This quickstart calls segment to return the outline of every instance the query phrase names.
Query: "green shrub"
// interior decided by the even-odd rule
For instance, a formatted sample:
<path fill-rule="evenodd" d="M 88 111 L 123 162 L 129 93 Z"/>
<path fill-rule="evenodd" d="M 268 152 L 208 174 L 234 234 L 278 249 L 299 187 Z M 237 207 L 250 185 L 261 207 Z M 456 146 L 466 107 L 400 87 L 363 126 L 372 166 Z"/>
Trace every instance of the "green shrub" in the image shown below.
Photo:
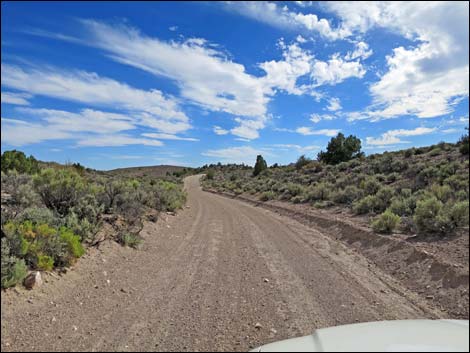
<path fill-rule="evenodd" d="M 307 193 L 306 198 L 307 201 L 322 201 L 329 200 L 331 192 L 331 184 L 322 182 L 311 187 Z"/>
<path fill-rule="evenodd" d="M 302 185 L 293 183 L 288 183 L 286 186 L 285 190 L 287 191 L 291 198 L 298 195 L 305 193 L 305 189 Z"/>
<path fill-rule="evenodd" d="M 334 203 L 332 201 L 326 200 L 324 201 L 317 201 L 313 203 L 313 207 L 317 208 L 322 209 L 328 208 L 334 206 Z"/>
<path fill-rule="evenodd" d="M 5 174 L 2 171 L 1 182 L 2 195 L 6 192 L 9 196 L 7 203 L 8 207 L 2 208 L 2 215 L 3 223 L 8 220 L 15 218 L 25 207 L 35 207 L 41 205 L 41 200 L 39 196 L 32 187 L 32 176 L 24 174 L 18 174 L 15 169 Z M 2 205 L 5 203 L 2 199 Z"/>
<path fill-rule="evenodd" d="M 453 175 L 449 177 L 444 180 L 444 185 L 449 185 L 454 191 L 463 190 L 467 192 L 468 194 L 469 187 L 469 183 L 468 174 L 464 175 Z"/>
<path fill-rule="evenodd" d="M 374 209 L 375 201 L 375 197 L 371 195 L 369 195 L 353 203 L 353 209 L 354 213 L 359 214 L 366 214 L 373 211 Z"/>
<path fill-rule="evenodd" d="M 70 210 L 70 212 L 75 214 L 80 220 L 87 220 L 91 224 L 97 224 L 99 220 L 100 216 L 104 211 L 104 205 L 100 204 L 96 197 L 93 193 L 88 193 L 79 199 L 77 203 Z"/>
<path fill-rule="evenodd" d="M 347 161 L 349 168 L 353 169 L 358 167 L 361 166 L 361 162 L 360 158 L 355 159 L 351 160 L 348 163 Z"/>
<path fill-rule="evenodd" d="M 5 151 L 1 156 L 1 171 L 6 172 L 10 170 L 15 170 L 19 173 L 33 174 L 38 172 L 39 166 L 37 160 L 32 156 L 26 157 L 24 153 L 20 151 L 13 150 L 11 151 Z"/>
<path fill-rule="evenodd" d="M 386 186 L 380 188 L 377 192 L 375 196 L 374 211 L 380 213 L 384 211 L 390 204 L 390 202 L 394 194 L 394 190 L 390 187 Z"/>
<path fill-rule="evenodd" d="M 418 201 L 417 206 L 415 211 L 414 220 L 417 226 L 418 232 L 422 234 L 427 232 L 432 233 L 440 232 L 440 227 L 437 222 L 438 216 L 441 211 L 443 204 L 436 197 L 432 197 L 427 199 Z"/>
<path fill-rule="evenodd" d="M 290 201 L 295 204 L 301 203 L 305 201 L 304 197 L 303 197 L 299 195 L 294 197 L 293 196 Z"/>
<path fill-rule="evenodd" d="M 460 165 L 458 162 L 451 162 L 449 163 L 445 163 L 440 166 L 439 171 L 439 176 L 440 180 L 444 180 L 454 175 L 458 172 Z"/>
<path fill-rule="evenodd" d="M 47 224 L 55 226 L 59 225 L 60 220 L 58 219 L 50 209 L 43 207 L 40 208 L 36 207 L 29 207 L 25 209 L 20 213 L 19 213 L 15 220 L 20 223 L 22 223 L 26 221 L 30 221 L 34 224 Z"/>
<path fill-rule="evenodd" d="M 427 152 L 429 150 L 425 147 L 418 147 L 420 148 L 416 148 L 415 151 L 415 155 L 421 155 Z"/>
<path fill-rule="evenodd" d="M 426 186 L 431 184 L 431 183 L 439 178 L 439 169 L 438 169 L 434 166 L 430 166 L 420 171 L 415 180 L 416 188 L 422 188 Z"/>
<path fill-rule="evenodd" d="M 272 176 L 272 171 L 269 169 L 266 169 L 262 170 L 259 174 L 259 176 L 264 178 L 268 178 Z"/>
<path fill-rule="evenodd" d="M 62 216 L 65 216 L 71 208 L 77 205 L 81 197 L 83 197 L 86 192 L 86 185 L 84 179 L 75 171 L 71 169 L 55 169 L 49 168 L 43 170 L 37 175 L 33 179 L 35 187 L 45 205 L 54 210 Z"/>
<path fill-rule="evenodd" d="M 118 195 L 125 192 L 127 187 L 126 183 L 121 180 L 115 180 L 111 181 L 105 180 L 100 180 L 101 187 L 96 191 L 98 202 L 104 206 L 104 212 L 108 213 L 112 212 L 115 205 L 116 199 Z M 150 183 L 153 184 L 153 179 Z"/>
<path fill-rule="evenodd" d="M 377 181 L 381 184 L 385 182 L 387 180 L 387 176 L 385 174 L 377 173 L 379 174 L 375 174 L 375 177 Z"/>
<path fill-rule="evenodd" d="M 409 216 L 413 215 L 415 207 L 416 207 L 416 201 L 414 197 L 403 197 L 399 196 L 401 197 L 394 197 L 391 199 L 391 203 L 389 207 L 390 211 L 397 215 L 402 216 Z"/>
<path fill-rule="evenodd" d="M 387 186 L 383 186 L 377 191 L 376 196 L 382 200 L 387 203 L 389 203 L 391 199 L 394 195 L 395 194 L 395 190 L 391 187 Z"/>
<path fill-rule="evenodd" d="M 418 234 L 435 234 L 444 235 L 451 234 L 457 226 L 456 220 L 452 220 L 452 207 L 445 205 L 435 197 L 431 196 L 417 202 L 417 206 L 415 211 L 414 220 L 417 227 Z M 460 209 L 455 209 L 455 217 L 458 218 Z"/>
<path fill-rule="evenodd" d="M 186 201 L 186 193 L 182 190 L 180 186 L 174 183 L 162 180 L 160 180 L 155 186 L 153 190 L 153 197 L 159 198 L 162 211 L 174 211 L 183 207 L 183 206 Z"/>
<path fill-rule="evenodd" d="M 65 227 L 61 227 L 59 231 L 59 236 L 66 246 L 71 258 L 78 258 L 82 256 L 85 252 L 85 250 L 80 241 L 80 237 L 72 232 L 72 231 Z M 68 262 L 71 263 L 72 260 Z"/>
<path fill-rule="evenodd" d="M 23 234 L 17 232 L 17 225 L 11 221 L 5 223 L 2 229 L 3 233 L 8 241 L 8 245 L 9 249 L 11 255 L 19 258 L 23 258 L 26 254 L 28 250 L 29 244 L 25 238 Z"/>
<path fill-rule="evenodd" d="M 389 173 L 393 171 L 392 168 L 393 156 L 389 153 L 385 152 L 385 153 L 380 156 L 380 157 L 376 158 L 372 164 L 372 168 L 376 174 L 383 173 Z"/>
<path fill-rule="evenodd" d="M 353 201 L 354 201 L 362 196 L 362 192 L 356 187 L 352 185 L 349 185 L 343 189 L 339 190 L 332 195 L 332 200 L 336 203 L 341 204 L 345 204 L 349 205 L 353 203 Z"/>
<path fill-rule="evenodd" d="M 449 149 L 450 145 L 443 141 L 441 141 L 436 145 L 437 147 L 435 148 L 438 148 L 443 151 L 447 151 Z"/>
<path fill-rule="evenodd" d="M 85 171 L 85 167 L 81 165 L 81 164 L 77 162 L 78 163 L 74 163 L 70 164 L 66 163 L 66 167 L 71 168 L 72 168 L 78 173 L 81 175 L 84 175 Z"/>
<path fill-rule="evenodd" d="M 400 217 L 389 210 L 386 210 L 386 211 L 377 217 L 375 219 L 372 223 L 372 227 L 374 231 L 378 233 L 389 234 L 393 232 L 393 231 L 399 223 L 400 221 Z"/>
<path fill-rule="evenodd" d="M 206 179 L 211 180 L 213 180 L 215 175 L 215 174 L 214 170 L 208 170 L 206 173 Z"/>
<path fill-rule="evenodd" d="M 295 164 L 295 168 L 298 170 L 302 169 L 304 166 L 308 165 L 311 161 L 312 160 L 308 158 L 303 155 L 302 154 L 297 160 Z"/>
<path fill-rule="evenodd" d="M 408 149 L 404 151 L 404 156 L 407 158 L 409 158 L 415 154 L 415 149 L 413 148 L 409 149 Z"/>
<path fill-rule="evenodd" d="M 7 238 L 2 238 L 1 241 L 1 288 L 8 288 L 13 286 L 23 281 L 27 274 L 27 268 L 25 262 L 23 260 L 11 255 L 10 250 L 9 242 Z"/>
<path fill-rule="evenodd" d="M 344 171 L 348 170 L 349 166 L 348 162 L 339 162 L 341 163 L 337 164 L 335 170 L 338 172 L 346 172 Z"/>
<path fill-rule="evenodd" d="M 399 192 L 401 197 L 410 198 L 412 195 L 412 190 L 408 188 L 402 188 Z"/>
<path fill-rule="evenodd" d="M 25 264 L 24 260 L 18 259 L 14 257 L 10 257 L 5 259 L 2 258 L 1 279 L 1 288 L 8 288 L 14 286 L 19 283 L 23 281 L 27 274 L 27 268 Z"/>
<path fill-rule="evenodd" d="M 65 218 L 63 223 L 75 233 L 79 235 L 82 241 L 92 238 L 100 228 L 101 224 L 100 218 L 105 209 L 105 205 L 100 204 L 94 193 L 88 193 L 81 198 L 76 205 L 70 208 L 69 212 Z"/>
<path fill-rule="evenodd" d="M 443 185 L 433 184 L 430 189 L 433 195 L 439 200 L 444 203 L 448 201 L 453 195 L 453 191 L 451 187 L 448 185 Z"/>
<path fill-rule="evenodd" d="M 113 207 L 113 213 L 119 214 L 123 216 L 127 221 L 133 222 L 137 220 L 142 213 L 143 215 L 144 205 L 140 201 L 137 196 L 136 191 L 128 190 L 116 196 Z M 157 199 L 160 204 L 159 209 L 162 209 L 161 204 L 162 202 L 160 198 Z"/>
<path fill-rule="evenodd" d="M 72 231 L 76 234 L 80 236 L 81 241 L 87 241 L 92 240 L 99 229 L 100 225 L 98 222 L 93 224 L 89 222 L 86 218 L 80 219 L 74 212 L 70 212 L 63 220 L 63 224 Z"/>
<path fill-rule="evenodd" d="M 372 195 L 376 194 L 380 187 L 381 186 L 377 179 L 374 177 L 369 177 L 362 182 L 361 181 L 360 188 L 368 195 Z"/>
<path fill-rule="evenodd" d="M 25 174 L 20 174 L 15 170 L 10 170 L 7 172 L 1 172 L 1 187 L 2 191 L 10 194 L 10 195 L 16 192 L 18 188 L 22 185 L 28 184 L 32 182 L 32 176 Z"/>
<path fill-rule="evenodd" d="M 469 155 L 469 140 L 468 127 L 466 128 L 467 132 L 467 133 L 462 136 L 458 142 L 460 152 L 465 155 Z"/>
<path fill-rule="evenodd" d="M 53 258 L 47 255 L 38 255 L 37 269 L 44 271 L 50 271 L 52 270 L 54 266 L 54 262 Z"/>
<path fill-rule="evenodd" d="M 11 254 L 25 260 L 27 264 L 34 268 L 38 268 L 41 266 L 47 266 L 49 260 L 45 256 L 52 258 L 53 262 L 56 266 L 68 266 L 73 263 L 74 259 L 83 255 L 85 251 L 80 241 L 80 237 L 65 227 L 58 229 L 45 224 L 34 224 L 30 221 L 26 221 L 22 223 L 10 222 L 4 225 L 3 230 L 9 242 L 10 250 Z"/>
<path fill-rule="evenodd" d="M 320 173 L 323 169 L 323 164 L 317 161 L 312 161 L 308 163 L 308 168 L 306 168 L 307 172 L 314 173 Z"/>
<path fill-rule="evenodd" d="M 271 200 L 276 198 L 276 194 L 272 191 L 266 191 L 261 194 L 260 199 L 262 201 L 266 201 Z"/>
<path fill-rule="evenodd" d="M 35 191 L 31 182 L 30 183 L 24 184 L 20 185 L 14 194 L 15 202 L 23 208 L 25 207 L 32 206 L 36 206 L 40 205 L 40 201 L 41 201 L 39 196 Z"/>
<path fill-rule="evenodd" d="M 136 248 L 141 244 L 142 240 L 139 236 L 128 232 L 123 232 L 125 233 L 120 233 L 118 236 L 118 242 L 125 246 L 127 246 L 132 248 Z"/>
<path fill-rule="evenodd" d="M 459 201 L 463 201 L 468 200 L 469 196 L 467 192 L 463 190 L 459 190 L 455 195 L 455 199 Z"/>
<path fill-rule="evenodd" d="M 400 174 L 396 172 L 392 172 L 394 173 L 390 173 L 387 177 L 386 180 L 387 184 L 388 182 L 389 184 L 394 182 L 400 179 Z"/>
<path fill-rule="evenodd" d="M 450 218 L 453 223 L 458 227 L 462 227 L 470 225 L 469 224 L 469 202 L 468 200 L 466 201 L 461 201 L 454 204 L 451 209 L 450 214 Z"/>

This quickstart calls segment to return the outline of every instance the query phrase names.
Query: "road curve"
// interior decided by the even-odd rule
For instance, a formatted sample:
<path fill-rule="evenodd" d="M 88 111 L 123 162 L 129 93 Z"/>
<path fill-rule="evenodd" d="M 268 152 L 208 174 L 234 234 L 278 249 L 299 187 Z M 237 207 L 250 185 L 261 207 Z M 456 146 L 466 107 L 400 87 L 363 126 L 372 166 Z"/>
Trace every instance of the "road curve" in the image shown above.
<path fill-rule="evenodd" d="M 256 346 L 274 341 L 308 334 L 317 328 L 357 322 L 394 319 L 433 318 L 436 314 L 418 305 L 408 293 L 364 258 L 327 235 L 269 211 L 201 190 L 198 175 L 185 180 L 189 205 L 176 216 L 165 216 L 156 223 L 147 223 L 142 233 L 145 238 L 144 247 L 138 251 L 121 247 L 109 241 L 98 250 L 93 249 L 66 275 L 59 279 L 48 276 L 48 283 L 30 293 L 22 289 L 4 292 L 2 296 L 1 350 L 62 351 L 245 351 Z"/>

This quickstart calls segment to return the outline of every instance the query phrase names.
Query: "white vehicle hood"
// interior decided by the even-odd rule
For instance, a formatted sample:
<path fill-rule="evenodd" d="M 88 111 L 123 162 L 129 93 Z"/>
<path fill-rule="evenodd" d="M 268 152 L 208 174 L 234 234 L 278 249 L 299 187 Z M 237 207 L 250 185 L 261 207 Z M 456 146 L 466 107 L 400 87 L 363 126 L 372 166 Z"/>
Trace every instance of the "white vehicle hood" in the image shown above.
<path fill-rule="evenodd" d="M 334 351 L 353 352 L 448 352 L 469 351 L 469 322 L 465 320 L 402 320 L 400 321 L 384 321 L 346 325 L 316 330 L 312 335 L 267 344 L 252 351 L 256 352 L 330 352 Z"/>

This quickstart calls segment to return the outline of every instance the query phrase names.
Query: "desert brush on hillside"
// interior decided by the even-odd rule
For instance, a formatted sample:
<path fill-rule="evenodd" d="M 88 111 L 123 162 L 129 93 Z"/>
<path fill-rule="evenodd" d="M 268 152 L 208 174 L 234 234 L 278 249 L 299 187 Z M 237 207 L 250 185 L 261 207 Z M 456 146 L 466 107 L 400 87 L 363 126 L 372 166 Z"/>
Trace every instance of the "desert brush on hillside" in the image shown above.
<path fill-rule="evenodd" d="M 137 247 L 141 241 L 139 233 L 142 228 L 145 215 L 149 212 L 172 211 L 182 207 L 186 198 L 179 175 L 169 175 L 165 177 L 156 177 L 146 176 L 130 177 L 116 173 L 99 172 L 82 166 L 78 163 L 68 165 L 50 164 L 38 162 L 34 157 L 27 157 L 21 151 L 5 151 L 1 158 L 1 178 L 2 200 L 1 225 L 1 288 L 13 286 L 23 280 L 29 269 L 48 271 L 69 266 L 85 253 L 86 247 L 97 243 L 96 237 L 105 221 L 112 223 L 114 231 L 110 236 L 123 245 Z"/>
<path fill-rule="evenodd" d="M 349 210 L 352 215 L 362 215 L 370 217 L 370 226 L 378 233 L 390 233 L 397 231 L 410 234 L 415 233 L 426 236 L 444 236 L 453 234 L 458 230 L 469 226 L 469 178 L 468 133 L 457 143 L 440 143 L 436 145 L 366 156 L 360 152 L 360 146 L 355 139 L 351 139 L 348 148 L 347 138 L 339 135 L 331 141 L 326 152 L 320 152 L 318 161 L 302 156 L 294 163 L 284 166 L 259 167 L 255 169 L 245 165 L 229 164 L 206 165 L 197 172 L 207 173 L 202 185 L 206 188 L 238 194 L 252 195 L 263 201 L 275 200 L 308 204 L 317 208 L 341 207 Z M 257 160 L 263 159 L 259 155 Z"/>

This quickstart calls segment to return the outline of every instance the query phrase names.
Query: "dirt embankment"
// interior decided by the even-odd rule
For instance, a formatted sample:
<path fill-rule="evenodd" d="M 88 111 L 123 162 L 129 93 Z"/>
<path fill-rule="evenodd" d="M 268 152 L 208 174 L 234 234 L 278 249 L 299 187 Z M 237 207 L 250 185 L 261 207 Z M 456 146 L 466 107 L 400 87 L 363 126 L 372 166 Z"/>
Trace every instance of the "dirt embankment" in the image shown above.
<path fill-rule="evenodd" d="M 242 351 L 274 341 L 306 335 L 318 328 L 358 322 L 382 320 L 456 317 L 449 311 L 441 310 L 439 301 L 410 290 L 400 281 L 355 248 L 362 238 L 359 232 L 353 246 L 346 244 L 339 234 L 353 232 L 349 227 L 342 228 L 336 223 L 324 223 L 318 218 L 310 227 L 297 221 L 294 216 L 286 216 L 237 200 L 205 192 L 200 189 L 198 176 L 187 178 L 188 204 L 178 215 L 163 217 L 156 223 L 146 222 L 141 235 L 146 239 L 141 250 L 133 250 L 109 241 L 101 242 L 99 248 L 93 249 L 62 277 L 46 275 L 47 283 L 32 291 L 19 289 L 4 291 L 1 298 L 1 351 Z M 442 287 L 447 292 L 453 288 Z"/>

